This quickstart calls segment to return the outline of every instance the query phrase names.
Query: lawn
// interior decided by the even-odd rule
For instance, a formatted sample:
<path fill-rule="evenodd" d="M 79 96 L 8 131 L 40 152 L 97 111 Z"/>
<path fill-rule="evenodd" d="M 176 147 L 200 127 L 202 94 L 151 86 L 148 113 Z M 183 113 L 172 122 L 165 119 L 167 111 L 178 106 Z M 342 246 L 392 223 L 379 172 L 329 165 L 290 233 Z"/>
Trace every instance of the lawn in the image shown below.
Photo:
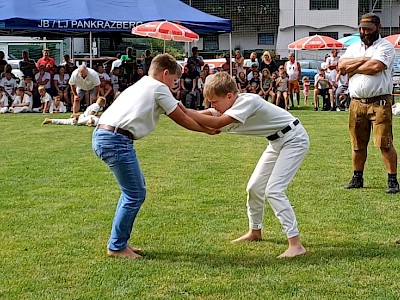
<path fill-rule="evenodd" d="M 267 142 L 264 138 L 227 135 L 210 136 L 185 130 L 163 116 L 156 131 L 135 144 L 147 182 L 148 196 L 136 221 L 131 242 L 144 249 L 145 259 L 136 261 L 106 257 L 106 245 L 119 192 L 118 186 L 106 166 L 91 151 L 91 127 L 40 125 L 44 117 L 39 114 L 1 115 L 0 180 L 0 234 L 1 244 L 0 299 L 248 299 L 400 299 L 400 247 L 393 242 L 400 236 L 400 195 L 385 195 L 387 176 L 378 150 L 371 146 L 364 176 L 366 189 L 358 190 L 345 190 L 341 187 L 350 180 L 352 174 L 350 145 L 347 128 L 348 116 L 346 112 L 315 112 L 310 108 L 293 110 L 309 132 L 311 148 L 300 170 L 287 192 L 296 212 L 302 239 L 308 251 L 304 257 L 280 260 L 275 257 L 286 249 L 286 239 L 268 204 L 266 208 L 264 241 L 253 243 L 229 244 L 231 240 L 247 231 L 245 187 L 251 173 Z M 400 140 L 400 118 L 394 118 L 395 144 Z"/>

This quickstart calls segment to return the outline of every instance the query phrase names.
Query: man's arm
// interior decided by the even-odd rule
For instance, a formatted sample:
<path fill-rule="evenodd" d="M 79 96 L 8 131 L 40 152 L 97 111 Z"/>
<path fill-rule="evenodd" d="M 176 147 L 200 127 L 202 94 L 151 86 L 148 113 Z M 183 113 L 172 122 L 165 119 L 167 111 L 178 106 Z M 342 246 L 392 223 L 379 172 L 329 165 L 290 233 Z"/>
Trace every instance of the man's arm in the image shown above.
<path fill-rule="evenodd" d="M 339 61 L 338 66 L 340 71 L 346 73 L 354 73 L 354 71 L 369 60 L 369 58 L 365 57 L 360 57 L 358 58 L 341 58 Z"/>
<path fill-rule="evenodd" d="M 194 131 L 201 132 L 205 132 L 209 134 L 214 134 L 219 133 L 216 130 L 209 128 L 203 126 L 198 123 L 187 114 L 183 111 L 179 105 L 177 105 L 176 109 L 171 113 L 167 116 L 170 118 L 179 125 L 187 129 Z"/>
<path fill-rule="evenodd" d="M 301 78 L 301 66 L 299 62 L 297 62 L 298 74 L 299 81 Z"/>
<path fill-rule="evenodd" d="M 93 101 L 96 101 L 98 97 L 100 86 L 100 85 L 94 87 L 94 92 Z"/>
<path fill-rule="evenodd" d="M 190 110 L 186 110 L 186 113 L 197 122 L 204 126 L 211 128 L 219 129 L 220 128 L 235 122 L 237 122 L 237 120 L 225 114 L 223 114 L 220 116 L 214 116 L 204 113 L 199 113 L 198 111 Z"/>

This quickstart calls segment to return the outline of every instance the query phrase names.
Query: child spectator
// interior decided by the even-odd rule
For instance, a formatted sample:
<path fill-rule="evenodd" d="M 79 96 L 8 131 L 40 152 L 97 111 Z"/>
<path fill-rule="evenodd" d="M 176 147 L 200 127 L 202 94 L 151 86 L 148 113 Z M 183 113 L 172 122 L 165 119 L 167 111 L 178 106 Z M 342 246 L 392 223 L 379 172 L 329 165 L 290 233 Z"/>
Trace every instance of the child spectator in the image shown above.
<path fill-rule="evenodd" d="M 9 108 L 9 101 L 8 97 L 3 90 L 2 86 L 0 89 L 0 113 L 7 113 Z"/>
<path fill-rule="evenodd" d="M 58 67 L 57 74 L 54 75 L 53 84 L 55 90 L 60 98 L 61 101 L 65 103 L 69 108 L 70 106 L 70 102 L 69 97 L 70 93 L 69 88 L 69 84 L 68 84 L 70 77 L 68 73 L 66 73 L 65 67 L 66 66 L 62 65 Z"/>
<path fill-rule="evenodd" d="M 53 101 L 50 105 L 50 106 L 49 110 L 50 114 L 57 113 L 66 113 L 67 111 L 67 109 L 63 102 L 61 101 L 61 97 L 59 96 L 55 96 L 53 97 Z"/>
<path fill-rule="evenodd" d="M 119 67 L 114 67 L 114 68 L 110 77 L 111 83 L 113 90 L 114 98 L 115 100 L 115 95 L 120 91 L 119 80 Z"/>
<path fill-rule="evenodd" d="M 99 97 L 96 102 L 91 105 L 86 109 L 84 113 L 78 116 L 78 114 L 72 114 L 71 118 L 67 119 L 55 119 L 47 118 L 41 123 L 44 124 L 68 125 L 80 125 L 93 126 L 97 126 L 99 119 L 99 113 L 101 109 L 105 106 L 106 102 L 106 97 Z"/>
<path fill-rule="evenodd" d="M 17 83 L 15 79 L 13 77 L 12 79 L 12 74 L 10 72 L 6 72 L 4 77 L 2 78 L 0 82 L 0 86 L 4 88 L 4 92 L 7 97 L 8 97 L 10 102 L 14 101 L 16 96 Z"/>
<path fill-rule="evenodd" d="M 45 86 L 42 85 L 38 87 L 38 90 L 40 97 L 41 106 L 38 111 L 43 113 L 47 113 L 50 107 L 51 101 L 52 103 L 52 98 L 48 92 L 46 90 Z"/>
<path fill-rule="evenodd" d="M 17 89 L 17 91 L 16 96 L 12 104 L 12 106 L 9 110 L 9 112 L 18 113 L 22 113 L 31 112 L 32 110 L 32 102 L 31 97 L 24 93 L 24 89 L 25 88 L 21 87 Z"/>
<path fill-rule="evenodd" d="M 175 99 L 179 100 L 181 97 L 181 85 L 180 78 L 178 78 L 175 82 L 174 80 L 174 84 L 171 90 L 171 92 Z"/>
<path fill-rule="evenodd" d="M 270 95 L 272 99 L 272 103 L 275 103 L 275 96 L 276 96 L 272 89 L 273 89 L 273 85 L 272 84 L 274 80 L 271 76 L 269 71 L 268 68 L 264 68 L 262 71 L 261 89 L 260 90 L 259 95 L 263 97 L 267 102 Z"/>
<path fill-rule="evenodd" d="M 242 72 L 239 72 L 239 75 L 236 81 L 238 87 L 239 93 L 244 93 L 248 92 L 249 86 L 249 81 L 247 79 L 246 75 L 244 71 L 240 71 Z"/>
<path fill-rule="evenodd" d="M 259 94 L 260 90 L 261 90 L 260 85 L 261 84 L 260 79 L 260 75 L 258 71 L 253 71 L 253 77 L 249 82 L 249 91 L 250 93 Z"/>
<path fill-rule="evenodd" d="M 307 105 L 308 105 L 308 99 L 310 87 L 310 81 L 307 75 L 302 78 L 303 89 L 303 93 L 305 98 L 304 99 L 304 104 Z"/>
<path fill-rule="evenodd" d="M 286 110 L 290 109 L 288 105 L 288 78 L 286 77 L 286 73 L 285 71 L 281 71 L 280 73 L 280 77 L 278 78 L 276 82 L 277 88 L 277 100 L 276 105 L 280 107 L 280 103 L 281 97 L 283 94 L 285 106 L 285 110 Z"/>
<path fill-rule="evenodd" d="M 206 79 L 206 75 L 205 71 L 202 70 L 200 73 L 200 77 L 198 78 L 197 85 L 197 89 L 199 93 L 200 101 L 200 109 L 204 109 L 206 106 L 204 102 L 204 98 L 203 94 L 204 86 Z"/>
<path fill-rule="evenodd" d="M 267 198 L 275 214 L 279 220 L 288 239 L 289 247 L 278 258 L 298 256 L 307 253 L 300 240 L 296 217 L 285 191 L 297 172 L 309 148 L 309 139 L 306 131 L 298 119 L 294 118 L 291 114 L 262 99 L 259 95 L 239 93 L 236 84 L 228 74 L 222 72 L 210 76 L 207 80 L 204 91 L 205 98 L 209 99 L 213 108 L 199 112 L 185 110 L 188 115 L 205 127 L 219 129 L 223 132 L 234 134 L 239 134 L 265 137 L 269 140 L 269 144 L 259 160 L 247 186 L 247 212 L 249 220 L 249 231 L 232 242 L 251 241 L 260 241 L 262 237 L 262 232 L 265 200 Z"/>

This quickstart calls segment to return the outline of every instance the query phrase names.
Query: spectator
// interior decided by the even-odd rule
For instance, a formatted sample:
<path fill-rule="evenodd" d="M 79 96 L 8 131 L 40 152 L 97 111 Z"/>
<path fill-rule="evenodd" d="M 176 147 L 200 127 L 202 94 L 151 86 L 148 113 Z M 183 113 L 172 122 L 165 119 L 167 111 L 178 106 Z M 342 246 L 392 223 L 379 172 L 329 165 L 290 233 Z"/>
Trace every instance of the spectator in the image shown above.
<path fill-rule="evenodd" d="M 331 83 L 326 77 L 325 70 L 321 68 L 315 78 L 314 85 L 314 110 L 318 112 L 319 104 L 318 96 L 322 96 L 323 98 L 323 110 L 328 110 L 327 99 L 329 99 L 332 94 L 332 98 L 333 96 L 333 92 Z"/>
<path fill-rule="evenodd" d="M 31 76 L 27 75 L 24 79 L 20 84 L 19 87 L 20 87 L 24 88 L 24 92 L 30 97 L 31 97 L 32 102 L 34 105 L 33 100 L 35 85 L 33 81 Z"/>
<path fill-rule="evenodd" d="M 235 68 L 237 73 L 236 75 L 242 71 L 244 71 L 244 58 L 240 50 L 236 50 L 234 54 L 234 70 Z"/>
<path fill-rule="evenodd" d="M 195 69 L 195 65 L 193 63 L 189 63 L 187 66 L 187 71 L 182 74 L 181 79 L 181 88 L 182 86 L 181 95 L 181 100 L 185 107 L 195 109 L 198 104 L 200 100 L 198 96 L 198 93 L 196 89 L 197 85 L 197 81 L 200 75 Z"/>
<path fill-rule="evenodd" d="M 64 58 L 63 62 L 60 64 L 65 67 L 68 66 L 69 66 L 71 70 L 74 66 L 74 65 L 70 58 L 69 54 L 65 54 L 63 58 Z"/>
<path fill-rule="evenodd" d="M 262 59 L 259 65 L 259 71 L 261 71 L 266 68 L 269 70 L 270 74 L 278 70 L 276 63 L 273 61 L 269 52 L 270 51 L 265 51 L 263 54 Z"/>
<path fill-rule="evenodd" d="M 53 100 L 50 105 L 49 112 L 50 114 L 59 113 L 66 113 L 67 111 L 67 109 L 63 102 L 61 100 L 60 96 L 54 96 Z"/>
<path fill-rule="evenodd" d="M 31 112 L 32 110 L 32 102 L 30 97 L 24 93 L 24 87 L 23 89 L 22 87 L 17 89 L 16 96 L 12 104 L 12 106 L 9 110 L 9 112 L 18 113 L 22 113 Z"/>
<path fill-rule="evenodd" d="M 268 68 L 266 68 L 262 70 L 262 76 L 259 95 L 268 101 L 269 96 L 271 96 L 272 100 L 272 103 L 275 103 L 275 96 L 276 96 L 273 90 L 273 84 L 272 84 L 274 80 L 271 76 L 269 71 Z"/>
<path fill-rule="evenodd" d="M 244 93 L 248 92 L 249 86 L 249 81 L 248 81 L 246 76 L 245 71 L 241 71 L 243 72 L 239 72 L 239 74 L 236 80 L 237 85 L 238 87 L 239 93 Z"/>
<path fill-rule="evenodd" d="M 54 89 L 59 97 L 61 101 L 65 103 L 67 107 L 70 107 L 69 92 L 69 84 L 68 84 L 70 77 L 65 71 L 65 65 L 59 65 L 58 68 L 57 74 L 54 75 L 53 84 Z"/>
<path fill-rule="evenodd" d="M 3 87 L 5 95 L 7 96 L 10 102 L 14 101 L 16 96 L 15 92 L 16 92 L 17 87 L 17 83 L 15 79 L 12 77 L 12 73 L 10 72 L 6 72 L 4 77 L 2 78 L 0 82 L 0 86 Z"/>
<path fill-rule="evenodd" d="M 304 76 L 302 79 L 303 88 L 304 100 L 304 104 L 307 105 L 308 105 L 308 99 L 310 87 L 310 81 L 308 76 Z"/>
<path fill-rule="evenodd" d="M 111 71 L 115 68 L 118 67 L 118 69 L 121 65 L 121 59 L 120 61 L 121 54 L 119 53 L 116 54 L 117 59 L 112 62 Z"/>
<path fill-rule="evenodd" d="M 300 106 L 300 87 L 299 83 L 301 76 L 301 67 L 298 61 L 295 60 L 295 54 L 290 52 L 289 56 L 289 60 L 285 63 L 284 67 L 286 72 L 288 76 L 288 85 L 289 89 L 288 92 L 293 108 L 294 106 L 294 99 L 293 94 L 296 93 L 296 96 L 298 107 Z"/>
<path fill-rule="evenodd" d="M 203 92 L 206 79 L 206 73 L 203 69 L 200 73 L 200 77 L 198 79 L 197 84 L 197 88 L 200 100 L 199 103 L 200 103 L 199 106 L 200 109 L 204 109 L 206 106 L 204 102 L 204 99 Z"/>
<path fill-rule="evenodd" d="M 254 63 L 251 67 L 251 69 L 247 76 L 247 80 L 250 81 L 253 77 L 253 73 L 254 71 L 258 71 L 258 67 L 259 65 Z"/>
<path fill-rule="evenodd" d="M 133 55 L 133 48 L 131 47 L 127 47 L 126 50 L 126 54 L 120 57 L 121 63 L 125 68 L 124 71 L 125 78 L 126 78 L 129 85 L 133 83 L 132 82 L 134 70 L 136 66 L 136 59 Z"/>
<path fill-rule="evenodd" d="M 39 109 L 39 112 L 46 113 L 49 111 L 50 105 L 52 103 L 52 99 L 51 95 L 47 92 L 45 86 L 42 85 L 38 87 L 38 91 L 40 96 L 41 106 Z"/>
<path fill-rule="evenodd" d="M 0 51 L 0 73 L 4 72 L 5 71 L 5 67 L 7 63 L 8 64 L 6 60 L 5 59 L 5 55 L 3 51 Z"/>
<path fill-rule="evenodd" d="M 260 84 L 261 86 L 260 75 L 258 71 L 257 69 L 257 71 L 253 71 L 253 77 L 249 82 L 249 91 L 250 93 L 259 94 L 260 90 L 261 92 Z"/>
<path fill-rule="evenodd" d="M 113 90 L 114 98 L 115 100 L 115 95 L 120 91 L 119 78 L 119 67 L 114 67 L 114 68 L 110 77 L 111 83 Z"/>
<path fill-rule="evenodd" d="M 141 64 L 144 72 L 144 75 L 148 75 L 148 71 L 150 67 L 153 56 L 151 55 L 151 51 L 148 49 L 146 49 L 145 52 L 145 56 L 142 60 Z"/>
<path fill-rule="evenodd" d="M 29 54 L 28 51 L 23 51 L 22 54 L 22 60 L 19 61 L 19 68 L 24 75 L 24 77 L 29 76 L 31 76 L 33 79 L 33 70 L 35 67 L 35 62 L 34 60 L 29 58 Z"/>
<path fill-rule="evenodd" d="M 337 74 L 337 78 L 338 86 L 336 90 L 335 95 L 336 110 L 338 111 L 345 110 L 349 108 L 350 100 L 348 86 L 348 75 L 346 74 L 342 74 L 342 72 L 341 72 Z"/>
<path fill-rule="evenodd" d="M 206 63 L 203 67 L 203 69 L 202 69 L 205 73 L 206 77 L 211 74 L 209 65 L 207 64 Z"/>
<path fill-rule="evenodd" d="M 46 68 L 44 63 L 42 63 L 39 67 L 39 74 L 38 72 L 35 76 L 35 80 L 39 87 L 40 86 L 42 85 L 45 86 L 46 90 L 49 94 L 52 94 L 51 83 L 51 77 L 50 73 L 46 71 Z"/>
<path fill-rule="evenodd" d="M 249 59 L 251 60 L 249 60 L 244 63 L 244 67 L 247 72 L 249 72 L 253 65 L 256 65 L 258 70 L 259 66 L 259 63 L 257 59 L 257 53 L 255 52 L 251 52 Z"/>
<path fill-rule="evenodd" d="M 36 66 L 38 69 L 43 64 L 47 70 L 49 70 L 55 66 L 56 66 L 55 60 L 54 59 L 50 57 L 50 50 L 46 48 L 47 49 L 43 49 L 42 52 L 43 56 L 37 61 Z"/>
<path fill-rule="evenodd" d="M 285 71 L 281 71 L 283 72 L 280 72 L 280 77 L 278 78 L 276 82 L 277 90 L 277 101 L 276 105 L 279 106 L 280 106 L 280 102 L 281 96 L 283 96 L 285 105 L 285 110 L 287 110 L 289 109 L 288 102 L 288 78 L 285 76 L 287 75 Z"/>
<path fill-rule="evenodd" d="M 80 110 L 81 99 L 84 98 L 86 99 L 86 105 L 88 106 L 92 103 L 96 102 L 98 97 L 100 85 L 100 80 L 99 76 L 95 70 L 88 68 L 84 65 L 82 65 L 72 73 L 72 74 L 69 82 L 73 96 L 73 113 L 78 113 Z"/>
<path fill-rule="evenodd" d="M 235 67 L 235 63 L 231 61 L 231 58 L 229 54 L 227 54 L 223 57 L 227 60 L 226 61 L 221 67 L 221 69 L 222 71 L 230 73 L 231 72 L 230 68 L 234 69 Z"/>
<path fill-rule="evenodd" d="M 188 58 L 187 64 L 192 63 L 195 65 L 195 69 L 200 75 L 200 72 L 202 68 L 204 65 L 204 61 L 202 56 L 199 56 L 199 54 L 198 47 L 192 47 L 192 56 Z"/>
<path fill-rule="evenodd" d="M 7 96 L 4 92 L 4 90 L 1 86 L 0 89 L 0 113 L 7 113 L 9 109 L 9 100 Z"/>

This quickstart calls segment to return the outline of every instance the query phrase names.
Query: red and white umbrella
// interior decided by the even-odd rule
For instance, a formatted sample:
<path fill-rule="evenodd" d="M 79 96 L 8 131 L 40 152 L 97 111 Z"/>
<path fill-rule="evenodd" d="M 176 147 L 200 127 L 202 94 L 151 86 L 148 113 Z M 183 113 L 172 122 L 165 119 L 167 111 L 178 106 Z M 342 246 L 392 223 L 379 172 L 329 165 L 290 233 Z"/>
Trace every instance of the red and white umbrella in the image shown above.
<path fill-rule="evenodd" d="M 327 36 L 318 35 L 314 35 L 314 36 L 305 37 L 289 44 L 288 47 L 289 50 L 307 50 L 330 49 L 343 49 L 344 47 L 343 43 L 340 42 L 335 39 L 332 38 Z"/>
<path fill-rule="evenodd" d="M 396 49 L 400 49 L 400 34 L 393 34 L 395 35 L 391 35 L 384 38 L 391 43 L 394 47 Z"/>
<path fill-rule="evenodd" d="M 172 22 L 166 21 L 155 21 L 153 22 L 145 23 L 132 28 L 132 34 L 164 40 L 170 40 L 182 42 L 191 42 L 199 40 L 199 35 L 195 33 L 189 29 L 181 25 Z"/>

